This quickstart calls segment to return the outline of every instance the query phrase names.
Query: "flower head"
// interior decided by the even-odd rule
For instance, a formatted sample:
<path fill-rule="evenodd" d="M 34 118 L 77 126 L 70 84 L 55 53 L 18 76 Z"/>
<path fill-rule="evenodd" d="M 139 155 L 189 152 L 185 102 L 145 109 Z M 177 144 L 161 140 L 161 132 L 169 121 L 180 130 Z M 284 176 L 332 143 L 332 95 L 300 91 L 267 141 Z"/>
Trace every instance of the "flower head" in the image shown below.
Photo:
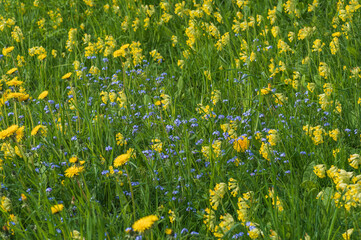
<path fill-rule="evenodd" d="M 62 204 L 58 204 L 53 206 L 52 205 L 51 210 L 52 214 L 54 214 L 62 211 L 64 207 L 64 205 Z"/>
<path fill-rule="evenodd" d="M 13 125 L 4 130 L 0 132 L 0 139 L 2 139 L 2 140 L 12 136 L 19 128 L 18 125 Z"/>
<path fill-rule="evenodd" d="M 138 232 L 142 233 L 146 230 L 150 228 L 151 228 L 154 223 L 154 222 L 158 221 L 159 218 L 157 216 L 153 215 L 149 215 L 149 216 L 144 217 L 136 221 L 132 226 L 133 230 Z"/>
<path fill-rule="evenodd" d="M 46 98 L 48 95 L 48 91 L 43 91 L 38 97 L 39 100 Z"/>

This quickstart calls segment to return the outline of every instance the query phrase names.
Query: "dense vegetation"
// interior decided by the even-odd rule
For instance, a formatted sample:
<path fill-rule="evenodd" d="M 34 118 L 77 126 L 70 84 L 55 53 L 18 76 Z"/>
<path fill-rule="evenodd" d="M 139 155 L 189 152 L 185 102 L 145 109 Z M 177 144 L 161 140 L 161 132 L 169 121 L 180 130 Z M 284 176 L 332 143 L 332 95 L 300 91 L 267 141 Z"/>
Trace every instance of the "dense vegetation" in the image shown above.
<path fill-rule="evenodd" d="M 0 0 L 0 146 L 0 227 L 0 239 L 303 239 L 361 239 L 361 176 L 359 168 L 361 162 L 360 109 L 361 99 L 360 80 L 361 6 L 358 1 L 236 0 L 223 1 L 209 0 L 178 1 L 174 0 L 103 0 L 36 1 Z"/>

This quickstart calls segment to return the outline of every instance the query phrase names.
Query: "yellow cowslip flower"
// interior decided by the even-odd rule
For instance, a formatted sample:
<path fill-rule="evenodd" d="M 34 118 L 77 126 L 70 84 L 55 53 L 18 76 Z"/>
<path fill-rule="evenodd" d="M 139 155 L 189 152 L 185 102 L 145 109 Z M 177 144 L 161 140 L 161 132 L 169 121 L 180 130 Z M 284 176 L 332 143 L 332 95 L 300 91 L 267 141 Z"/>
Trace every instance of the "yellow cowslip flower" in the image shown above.
<path fill-rule="evenodd" d="M 227 188 L 227 184 L 225 183 L 219 183 L 218 185 L 217 183 L 214 189 L 215 190 L 209 190 L 210 194 L 210 203 L 212 207 L 212 209 L 217 210 L 218 207 L 220 203 L 221 199 L 223 199 L 224 196 L 226 192 Z"/>
<path fill-rule="evenodd" d="M 24 38 L 23 34 L 20 28 L 21 27 L 15 26 L 12 32 L 11 33 L 12 38 L 17 42 L 21 42 Z"/>
<path fill-rule="evenodd" d="M 277 18 L 276 13 L 276 8 L 275 6 L 272 10 L 268 9 L 268 14 L 267 19 L 269 19 L 272 26 L 274 24 Z"/>
<path fill-rule="evenodd" d="M 1 199 L 1 203 L 0 207 L 3 211 L 8 212 L 10 211 L 12 207 L 11 204 L 11 200 L 8 198 L 4 196 L 2 196 Z"/>
<path fill-rule="evenodd" d="M 216 217 L 215 214 L 214 210 L 207 208 L 205 210 L 205 214 L 203 216 L 203 223 L 207 226 L 208 230 L 212 231 L 213 232 L 215 228 Z"/>
<path fill-rule="evenodd" d="M 321 178 L 325 178 L 326 176 L 326 168 L 324 164 L 320 164 L 315 166 L 314 165 L 314 169 L 313 172 L 315 173 L 317 177 Z"/>
<path fill-rule="evenodd" d="M 252 226 L 248 232 L 249 237 L 252 239 L 258 239 L 260 235 L 261 236 L 263 235 L 263 233 L 259 228 Z"/>
<path fill-rule="evenodd" d="M 21 199 L 22 201 L 26 201 L 27 199 L 26 195 L 22 193 L 21 195 Z"/>
<path fill-rule="evenodd" d="M 118 146 L 122 146 L 127 144 L 127 142 L 123 135 L 121 133 L 117 133 L 116 136 L 116 142 Z"/>
<path fill-rule="evenodd" d="M 313 52 L 320 52 L 322 51 L 322 47 L 326 44 L 325 43 L 321 43 L 323 42 L 319 39 L 317 39 L 313 42 L 312 51 Z"/>
<path fill-rule="evenodd" d="M 340 134 L 340 132 L 338 128 L 333 130 L 332 130 L 328 132 L 328 135 L 335 141 L 337 141 Z"/>
<path fill-rule="evenodd" d="M 278 35 L 280 31 L 280 28 L 278 26 L 274 26 L 273 28 L 272 26 L 271 32 L 274 38 L 276 38 Z"/>
<path fill-rule="evenodd" d="M 218 101 L 219 101 L 221 96 L 221 92 L 218 90 L 213 90 L 211 93 L 211 103 L 212 101 L 213 105 L 216 105 Z"/>
<path fill-rule="evenodd" d="M 307 85 L 307 89 L 311 92 L 313 93 L 315 89 L 316 85 L 315 83 L 308 83 Z"/>
<path fill-rule="evenodd" d="M 361 164 L 361 158 L 359 154 L 353 154 L 349 157 L 348 161 L 350 164 L 350 166 L 356 169 L 358 169 L 360 164 Z"/>
<path fill-rule="evenodd" d="M 275 103 L 281 105 L 282 105 L 289 99 L 283 95 L 285 94 L 279 93 L 275 93 Z"/>
<path fill-rule="evenodd" d="M 335 55 L 339 50 L 340 49 L 339 44 L 339 39 L 336 37 L 334 37 L 330 43 L 330 49 L 332 54 Z"/>
<path fill-rule="evenodd" d="M 320 62 L 318 70 L 319 70 L 319 72 L 320 76 L 325 78 L 326 79 L 327 79 L 330 73 L 330 69 L 328 65 L 324 62 Z"/>
<path fill-rule="evenodd" d="M 277 47 L 280 51 L 280 53 L 286 52 L 290 51 L 290 52 L 294 53 L 294 52 L 287 43 L 283 41 L 280 38 L 277 45 Z"/>
<path fill-rule="evenodd" d="M 301 40 L 302 40 L 309 37 L 310 36 L 311 36 L 316 29 L 316 27 L 305 27 L 301 29 L 300 29 L 298 33 L 298 39 Z"/>
<path fill-rule="evenodd" d="M 354 229 L 352 228 L 350 229 L 349 229 L 344 233 L 342 234 L 343 240 L 350 240 L 351 238 L 351 234 L 353 233 Z"/>
<path fill-rule="evenodd" d="M 313 0 L 312 4 L 308 4 L 308 12 L 312 12 L 313 11 L 317 8 L 319 3 L 318 4 L 318 0 Z"/>
<path fill-rule="evenodd" d="M 152 143 L 151 148 L 152 149 L 155 151 L 160 153 L 162 151 L 163 143 L 158 139 L 152 139 Z"/>
<path fill-rule="evenodd" d="M 237 180 L 236 180 L 232 178 L 230 178 L 228 184 L 228 190 L 232 191 L 231 192 L 231 195 L 234 197 L 236 197 L 238 193 L 239 189 L 239 184 L 238 186 Z"/>
<path fill-rule="evenodd" d="M 233 144 L 233 148 L 238 152 L 243 151 L 241 152 L 245 152 L 249 147 L 250 143 L 247 137 L 242 137 L 237 140 L 235 140 Z"/>

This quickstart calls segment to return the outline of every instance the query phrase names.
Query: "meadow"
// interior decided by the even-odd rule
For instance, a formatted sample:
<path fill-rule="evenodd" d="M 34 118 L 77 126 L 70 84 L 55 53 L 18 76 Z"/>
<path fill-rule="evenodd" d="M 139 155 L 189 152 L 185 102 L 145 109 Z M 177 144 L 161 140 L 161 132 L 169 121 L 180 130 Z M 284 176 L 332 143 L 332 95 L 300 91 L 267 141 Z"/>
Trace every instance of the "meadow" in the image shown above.
<path fill-rule="evenodd" d="M 323 239 L 361 239 L 361 128 L 360 52 L 361 48 L 361 4 L 356 0 L 303 1 L 293 0 L 192 0 L 187 1 L 167 0 L 62 0 L 0 0 L 0 239 L 298 239 L 304 240 Z"/>

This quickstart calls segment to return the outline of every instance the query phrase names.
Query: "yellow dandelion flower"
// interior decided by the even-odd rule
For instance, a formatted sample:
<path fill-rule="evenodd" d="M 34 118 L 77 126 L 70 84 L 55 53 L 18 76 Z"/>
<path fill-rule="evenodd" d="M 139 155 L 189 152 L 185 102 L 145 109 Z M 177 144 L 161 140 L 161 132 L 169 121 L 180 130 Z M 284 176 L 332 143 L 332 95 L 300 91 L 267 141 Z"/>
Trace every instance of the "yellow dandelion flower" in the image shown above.
<path fill-rule="evenodd" d="M 64 205 L 62 204 L 58 204 L 53 206 L 52 205 L 51 210 L 52 214 L 55 214 L 62 211 L 64 209 Z"/>
<path fill-rule="evenodd" d="M 70 72 L 69 72 L 64 75 L 62 77 L 63 80 L 68 79 L 71 77 L 72 73 Z"/>
<path fill-rule="evenodd" d="M 158 221 L 159 218 L 157 216 L 153 215 L 149 215 L 149 216 L 144 217 L 136 221 L 132 226 L 133 230 L 137 232 L 143 233 L 146 230 L 152 227 L 155 222 Z"/>
<path fill-rule="evenodd" d="M 6 74 L 10 75 L 19 70 L 17 68 L 13 68 L 9 70 L 8 70 Z"/>
<path fill-rule="evenodd" d="M 2 140 L 12 136 L 19 128 L 18 125 L 13 125 L 4 130 L 0 132 L 0 139 L 2 139 Z"/>
<path fill-rule="evenodd" d="M 122 166 L 123 165 L 133 156 L 134 156 L 134 149 L 130 148 L 127 152 L 127 153 L 120 155 L 116 158 L 115 157 L 114 164 L 113 162 L 114 167 Z"/>
<path fill-rule="evenodd" d="M 41 100 L 47 97 L 48 95 L 48 91 L 44 91 L 38 96 L 38 100 Z"/>
<path fill-rule="evenodd" d="M 71 178 L 75 176 L 75 175 L 79 175 L 79 173 L 83 172 L 84 168 L 84 166 L 79 167 L 75 166 L 73 166 L 69 167 L 69 168 L 65 170 L 65 176 L 69 178 Z"/>
<path fill-rule="evenodd" d="M 33 136 L 37 135 L 40 130 L 40 133 L 44 136 L 46 135 L 47 131 L 47 130 L 46 126 L 41 125 L 37 125 L 37 126 L 33 128 L 31 132 L 31 136 Z"/>
<path fill-rule="evenodd" d="M 11 47 L 7 47 L 6 49 L 6 47 L 2 49 L 2 53 L 5 57 L 6 56 L 14 50 L 14 48 L 12 45 Z"/>

